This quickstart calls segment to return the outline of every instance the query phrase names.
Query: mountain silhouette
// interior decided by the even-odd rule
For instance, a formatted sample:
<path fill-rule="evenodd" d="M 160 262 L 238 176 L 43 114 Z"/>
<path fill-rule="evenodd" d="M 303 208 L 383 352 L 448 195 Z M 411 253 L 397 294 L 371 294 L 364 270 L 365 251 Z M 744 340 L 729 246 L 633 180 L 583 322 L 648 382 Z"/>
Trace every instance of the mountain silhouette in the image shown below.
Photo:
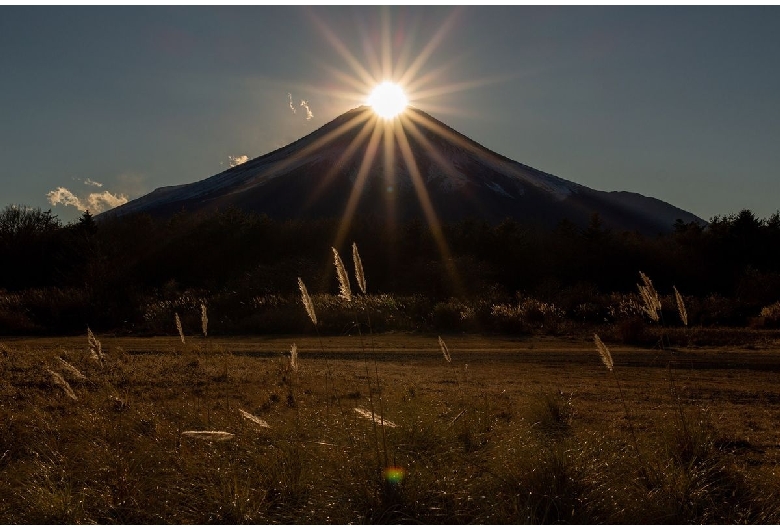
<path fill-rule="evenodd" d="M 284 147 L 198 182 L 161 188 L 104 213 L 100 217 L 144 213 L 166 217 L 184 209 L 191 212 L 232 207 L 263 213 L 278 219 L 340 218 L 347 224 L 356 218 L 370 217 L 393 223 L 417 218 L 437 223 L 476 218 L 496 224 L 507 218 L 552 227 L 564 220 L 585 227 L 596 212 L 604 227 L 652 234 L 670 231 L 676 220 L 706 224 L 697 216 L 659 200 L 634 193 L 598 191 L 527 166 L 493 152 L 418 109 L 410 107 L 398 118 L 386 121 L 377 117 L 369 107 L 362 106 L 345 113 L 308 135 Z"/>

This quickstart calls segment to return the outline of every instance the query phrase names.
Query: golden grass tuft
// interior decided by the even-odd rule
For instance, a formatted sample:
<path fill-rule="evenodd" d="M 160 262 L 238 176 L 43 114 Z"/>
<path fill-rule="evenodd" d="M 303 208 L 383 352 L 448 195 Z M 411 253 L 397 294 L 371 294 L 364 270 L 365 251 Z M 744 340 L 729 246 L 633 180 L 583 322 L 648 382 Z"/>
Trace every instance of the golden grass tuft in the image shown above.
<path fill-rule="evenodd" d="M 594 340 L 595 344 L 603 362 L 610 372 L 613 370 L 614 366 L 613 360 L 610 351 L 597 334 L 594 334 Z"/>
<path fill-rule="evenodd" d="M 355 242 L 353 242 L 352 249 L 353 260 L 355 269 L 355 273 L 356 279 L 358 286 L 363 294 L 365 295 L 367 291 L 366 282 L 364 271 L 362 263 L 360 256 L 358 252 L 358 248 Z"/>
<path fill-rule="evenodd" d="M 301 292 L 302 301 L 305 308 L 309 317 L 314 325 L 317 326 L 317 318 L 311 298 L 305 285 L 300 277 L 298 277 L 298 282 L 299 288 Z"/>
<path fill-rule="evenodd" d="M 332 247 L 338 280 L 339 282 L 340 296 L 348 302 L 352 300 L 352 294 L 349 279 L 344 265 L 337 250 L 333 247 Z"/>

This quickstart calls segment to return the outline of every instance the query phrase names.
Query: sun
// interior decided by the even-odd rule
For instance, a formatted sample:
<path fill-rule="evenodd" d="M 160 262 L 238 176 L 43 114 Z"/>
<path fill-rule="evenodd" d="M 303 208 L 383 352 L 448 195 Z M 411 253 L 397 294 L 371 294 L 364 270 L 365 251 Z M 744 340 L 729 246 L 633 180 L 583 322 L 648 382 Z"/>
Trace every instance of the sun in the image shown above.
<path fill-rule="evenodd" d="M 373 109 L 376 114 L 385 119 L 390 119 L 394 118 L 402 112 L 408 104 L 408 100 L 401 86 L 395 83 L 388 81 L 384 81 L 375 87 L 368 98 L 367 102 Z"/>

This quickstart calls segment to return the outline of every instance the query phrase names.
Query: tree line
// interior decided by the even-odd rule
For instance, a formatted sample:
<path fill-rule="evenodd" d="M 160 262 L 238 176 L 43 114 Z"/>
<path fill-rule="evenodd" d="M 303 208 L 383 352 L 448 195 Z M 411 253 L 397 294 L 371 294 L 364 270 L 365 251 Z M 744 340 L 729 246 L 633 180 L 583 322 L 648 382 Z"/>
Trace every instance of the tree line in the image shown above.
<path fill-rule="evenodd" d="M 142 214 L 96 221 L 88 211 L 72 223 L 63 223 L 50 211 L 9 205 L 0 212 L 0 332 L 12 332 L 22 311 L 31 319 L 49 323 L 50 332 L 82 331 L 84 321 L 105 329 L 121 328 L 125 323 L 141 321 L 147 302 L 175 297 L 192 290 L 206 297 L 221 293 L 235 293 L 239 297 L 296 294 L 298 277 L 303 277 L 313 292 L 336 292 L 331 251 L 341 220 L 273 220 L 264 215 L 232 209 L 194 214 L 183 212 L 164 219 Z M 521 292 L 558 304 L 564 296 L 585 301 L 599 293 L 635 292 L 640 270 L 648 274 L 659 288 L 675 286 L 688 295 L 702 297 L 716 295 L 732 302 L 745 318 L 780 299 L 780 213 L 763 219 L 746 209 L 736 214 L 716 216 L 706 226 L 678 221 L 671 232 L 653 237 L 604 229 L 596 214 L 586 228 L 564 221 L 552 230 L 511 220 L 494 225 L 475 219 L 444 225 L 439 240 L 424 222 L 415 220 L 391 227 L 373 218 L 355 220 L 338 250 L 347 257 L 353 240 L 358 244 L 371 292 L 421 296 L 436 300 L 489 298 L 508 301 Z M 40 299 L 38 313 L 32 316 L 22 300 Z"/>

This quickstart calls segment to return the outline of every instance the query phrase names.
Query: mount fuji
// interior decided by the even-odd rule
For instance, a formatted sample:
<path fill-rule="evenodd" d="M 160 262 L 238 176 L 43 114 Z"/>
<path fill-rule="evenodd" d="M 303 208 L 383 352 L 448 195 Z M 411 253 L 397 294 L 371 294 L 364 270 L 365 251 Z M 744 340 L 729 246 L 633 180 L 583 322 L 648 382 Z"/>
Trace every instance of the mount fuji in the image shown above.
<path fill-rule="evenodd" d="M 671 231 L 676 220 L 707 224 L 697 216 L 660 200 L 635 193 L 598 191 L 516 162 L 489 150 L 420 110 L 409 107 L 397 118 L 385 121 L 377 117 L 369 107 L 359 107 L 341 115 L 314 132 L 284 147 L 197 182 L 161 188 L 102 214 L 98 217 L 121 216 L 138 213 L 165 216 L 184 210 L 191 212 L 232 207 L 263 213 L 276 219 L 353 218 L 369 217 L 395 222 L 417 218 L 445 222 L 474 218 L 497 224 L 507 218 L 551 227 L 564 220 L 584 227 L 597 212 L 604 227 L 652 234 Z"/>

